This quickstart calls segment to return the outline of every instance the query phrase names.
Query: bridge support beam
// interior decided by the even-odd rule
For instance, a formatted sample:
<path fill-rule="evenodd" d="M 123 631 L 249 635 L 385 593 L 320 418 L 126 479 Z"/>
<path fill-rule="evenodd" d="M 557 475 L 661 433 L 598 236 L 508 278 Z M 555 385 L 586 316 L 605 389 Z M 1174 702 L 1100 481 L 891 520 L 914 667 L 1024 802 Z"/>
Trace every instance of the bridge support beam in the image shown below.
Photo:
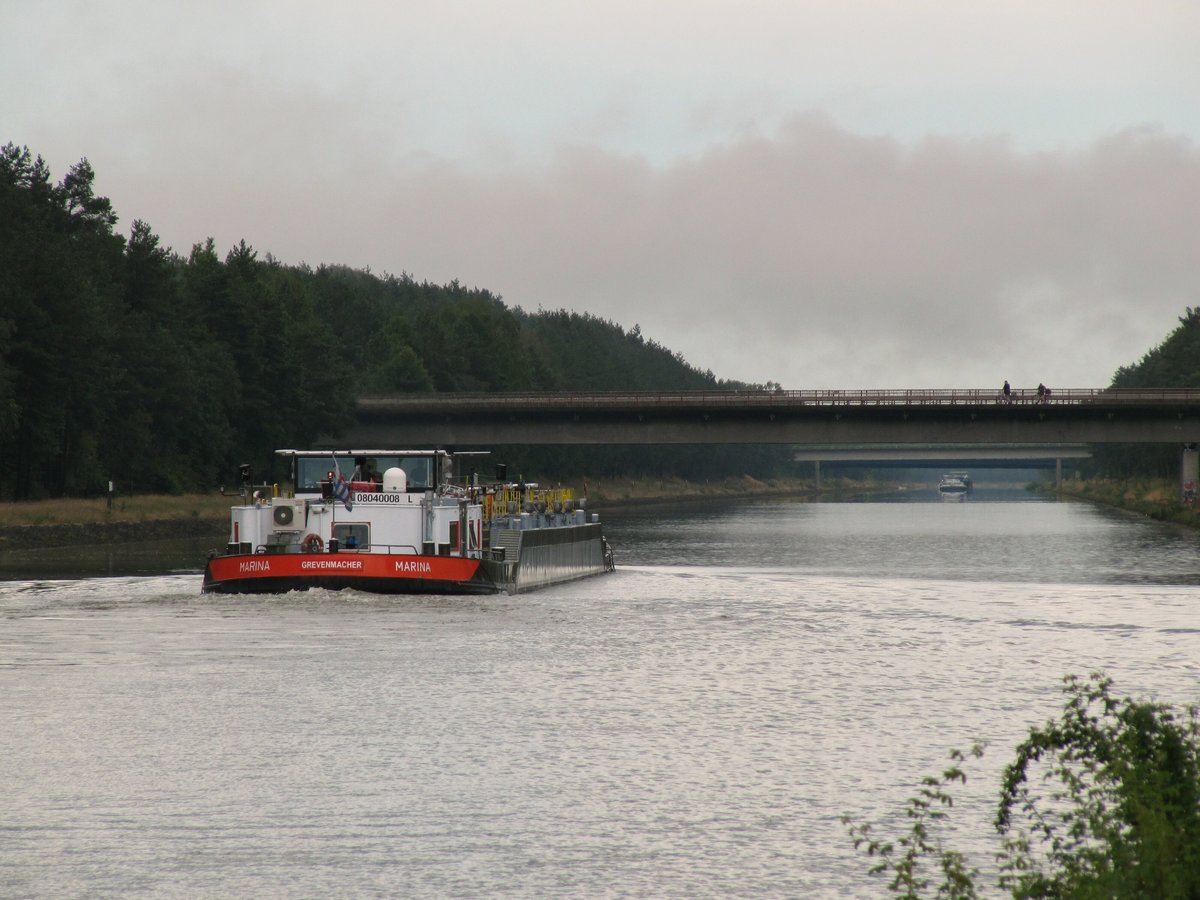
<path fill-rule="evenodd" d="M 819 459 L 815 459 L 814 462 L 814 477 L 815 491 L 819 496 L 821 488 L 821 463 Z"/>
<path fill-rule="evenodd" d="M 1061 492 L 1062 488 L 1062 458 L 1055 458 L 1055 484 L 1056 492 Z"/>
<path fill-rule="evenodd" d="M 1196 502 L 1198 483 L 1200 481 L 1200 452 L 1195 444 L 1184 444 L 1181 450 L 1181 504 L 1190 506 Z"/>

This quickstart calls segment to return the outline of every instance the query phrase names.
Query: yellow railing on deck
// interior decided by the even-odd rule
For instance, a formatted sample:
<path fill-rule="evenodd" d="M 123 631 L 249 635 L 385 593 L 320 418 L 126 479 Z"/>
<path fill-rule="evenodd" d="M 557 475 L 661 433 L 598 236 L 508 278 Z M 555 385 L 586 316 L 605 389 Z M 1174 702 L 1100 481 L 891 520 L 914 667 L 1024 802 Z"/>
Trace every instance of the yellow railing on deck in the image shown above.
<path fill-rule="evenodd" d="M 573 489 L 569 488 L 540 489 L 534 488 L 527 488 L 523 491 L 516 488 L 503 488 L 487 494 L 484 499 L 484 521 L 490 521 L 492 517 L 513 514 L 519 514 L 524 511 L 527 503 L 533 503 L 535 509 L 543 509 L 548 512 L 560 512 L 574 505 L 575 497 Z"/>

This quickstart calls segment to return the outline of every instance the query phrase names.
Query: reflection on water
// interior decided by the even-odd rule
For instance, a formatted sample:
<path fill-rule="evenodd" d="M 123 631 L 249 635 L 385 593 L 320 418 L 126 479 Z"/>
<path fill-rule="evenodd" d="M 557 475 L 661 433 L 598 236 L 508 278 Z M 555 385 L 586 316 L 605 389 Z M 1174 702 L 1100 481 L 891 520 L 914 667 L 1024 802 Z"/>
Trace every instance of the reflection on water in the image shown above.
<path fill-rule="evenodd" d="M 622 515 L 609 522 L 622 525 L 618 559 L 674 564 L 780 566 L 794 572 L 847 576 L 938 578 L 969 581 L 1102 582 L 1200 584 L 1200 535 L 1179 528 L 1140 520 L 1121 512 L 1080 503 L 1047 501 L 997 502 L 976 498 L 950 504 L 931 502 L 705 504 L 683 518 L 668 510 L 640 512 L 626 525 Z"/>
<path fill-rule="evenodd" d="M 1200 675 L 1200 635 L 1194 613 L 1200 544 L 1195 534 L 1078 504 L 1023 502 L 926 503 L 727 503 L 605 514 L 619 572 L 519 597 L 390 597 L 318 591 L 257 598 L 200 595 L 198 559 L 183 545 L 162 554 L 159 572 L 65 579 L 63 570 L 0 583 L 0 766 L 3 892 L 15 896 L 479 896 L 792 897 L 880 896 L 887 891 L 853 850 L 838 817 L 844 812 L 903 828 L 901 805 L 921 775 L 942 769 L 948 750 L 984 738 L 990 750 L 957 794 L 955 843 L 987 870 L 997 775 L 1023 731 L 1056 711 L 1062 674 L 1105 669 L 1122 692 L 1190 702 Z"/>
<path fill-rule="evenodd" d="M 200 572 L 209 553 L 220 543 L 212 538 L 189 539 L 154 540 L 114 544 L 97 544 L 73 547 L 55 547 L 0 551 L 0 579 L 51 577 L 79 578 L 96 576 L 149 575 L 176 572 Z"/>

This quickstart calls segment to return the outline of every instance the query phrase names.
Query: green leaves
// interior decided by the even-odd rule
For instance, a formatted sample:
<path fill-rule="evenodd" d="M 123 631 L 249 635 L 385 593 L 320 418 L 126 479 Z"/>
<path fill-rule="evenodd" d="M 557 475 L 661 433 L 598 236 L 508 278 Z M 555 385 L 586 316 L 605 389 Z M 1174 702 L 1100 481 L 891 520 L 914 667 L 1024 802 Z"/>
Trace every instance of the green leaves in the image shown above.
<path fill-rule="evenodd" d="M 1031 729 L 1003 774 L 996 823 L 1001 841 L 999 887 L 1015 898 L 1159 898 L 1165 900 L 1200 897 L 1200 720 L 1195 706 L 1180 713 L 1165 705 L 1113 697 L 1111 681 L 1098 673 L 1084 680 L 1068 675 L 1064 680 L 1065 703 L 1060 718 Z M 937 777 L 926 778 L 905 811 L 913 822 L 910 832 L 893 844 L 871 838 L 870 827 L 844 818 L 856 847 L 881 860 L 870 871 L 893 874 L 890 891 L 907 899 L 925 896 L 975 897 L 977 874 L 960 854 L 946 848 L 933 836 L 933 827 L 953 804 L 947 787 L 964 778 L 961 753 L 954 752 L 954 764 Z"/>
<path fill-rule="evenodd" d="M 966 775 L 962 767 L 967 755 L 956 749 L 949 754 L 953 764 L 945 769 L 940 776 L 925 776 L 917 793 L 907 801 L 906 815 L 912 822 L 909 831 L 894 842 L 879 841 L 870 837 L 871 825 L 857 824 L 846 815 L 841 820 L 847 826 L 855 847 L 880 860 L 870 870 L 872 874 L 892 874 L 889 889 L 898 896 L 910 900 L 924 896 L 934 877 L 939 878 L 934 896 L 966 900 L 977 896 L 974 881 L 977 871 L 969 867 L 963 855 L 942 845 L 933 834 L 936 823 L 945 818 L 954 801 L 946 788 L 955 782 L 966 783 Z M 983 746 L 975 743 L 969 751 L 970 757 L 979 758 L 983 753 Z"/>
<path fill-rule="evenodd" d="M 1061 718 L 1029 732 L 1004 776 L 996 827 L 1005 840 L 1002 884 L 1017 896 L 1200 897 L 1200 766 L 1197 759 L 1197 715 L 1194 707 L 1180 715 L 1165 705 L 1112 697 L 1110 680 L 1095 673 L 1085 681 L 1069 675 L 1065 680 L 1066 703 Z"/>

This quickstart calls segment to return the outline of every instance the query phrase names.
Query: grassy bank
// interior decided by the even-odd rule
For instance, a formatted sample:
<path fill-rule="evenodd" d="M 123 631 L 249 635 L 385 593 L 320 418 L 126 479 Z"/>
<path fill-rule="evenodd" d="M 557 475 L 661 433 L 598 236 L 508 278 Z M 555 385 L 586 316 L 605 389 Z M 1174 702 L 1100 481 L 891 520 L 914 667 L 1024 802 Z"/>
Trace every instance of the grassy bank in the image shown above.
<path fill-rule="evenodd" d="M 237 498 L 214 493 L 190 495 L 156 495 L 124 496 L 115 498 L 110 511 L 106 499 L 65 499 L 12 503 L 0 503 L 0 527 L 22 526 L 126 524 L 165 521 L 208 520 L 227 522 L 229 510 Z"/>
<path fill-rule="evenodd" d="M 147 495 L 116 498 L 110 511 L 105 499 L 65 499 L 16 503 L 0 503 L 0 533 L 40 526 L 87 526 L 93 533 L 111 525 L 113 532 L 123 533 L 131 526 L 150 526 L 160 523 L 211 524 L 215 534 L 228 525 L 230 508 L 238 497 L 213 493 L 186 495 Z M 816 499 L 812 479 L 780 479 L 760 480 L 744 476 L 708 482 L 690 482 L 674 478 L 652 479 L 609 478 L 589 481 L 587 497 L 592 508 L 693 500 L 780 497 Z M 1200 528 L 1200 510 L 1180 506 L 1178 482 L 1170 479 L 1084 479 L 1064 481 L 1061 494 L 1118 508 L 1155 519 Z M 823 478 L 821 497 L 827 499 L 893 489 L 892 484 Z M 1055 492 L 1052 484 L 1033 485 L 1032 489 L 1047 493 Z M 581 486 L 573 486 L 577 497 L 584 496 Z"/>
<path fill-rule="evenodd" d="M 117 497 L 110 511 L 105 499 L 66 499 L 0 504 L 0 528 L 31 526 L 129 524 L 169 521 L 209 521 L 228 523 L 229 508 L 239 499 L 235 496 L 213 493 L 184 495 L 146 495 Z M 691 482 L 675 478 L 608 478 L 590 480 L 587 495 L 590 505 L 645 503 L 664 501 L 773 496 L 813 498 L 815 494 L 813 480 L 790 478 L 760 480 L 746 476 L 703 482 Z M 840 495 L 891 489 L 894 485 L 827 477 L 822 484 L 822 498 L 834 499 Z M 572 487 L 577 497 L 585 496 L 582 485 L 565 485 Z"/>
<path fill-rule="evenodd" d="M 1154 519 L 1200 528 L 1200 509 L 1183 507 L 1180 502 L 1180 488 L 1177 480 L 1144 478 L 1138 479 L 1112 479 L 1094 478 L 1064 481 L 1061 491 L 1062 495 L 1098 503 L 1129 511 Z M 1054 485 L 1036 487 L 1040 491 L 1054 493 Z"/>
<path fill-rule="evenodd" d="M 0 528 L 33 526 L 131 524 L 171 521 L 209 521 L 228 523 L 230 506 L 238 502 L 237 495 L 208 494 L 127 496 L 116 498 L 110 510 L 105 499 L 62 499 L 41 501 L 0 503 Z M 675 479 L 605 479 L 589 482 L 589 504 L 652 502 L 665 499 L 694 499 L 764 495 L 806 495 L 812 492 L 812 481 L 784 480 L 759 481 L 748 476 L 711 482 L 693 483 Z M 576 497 L 584 496 L 581 486 L 574 486 Z"/>

